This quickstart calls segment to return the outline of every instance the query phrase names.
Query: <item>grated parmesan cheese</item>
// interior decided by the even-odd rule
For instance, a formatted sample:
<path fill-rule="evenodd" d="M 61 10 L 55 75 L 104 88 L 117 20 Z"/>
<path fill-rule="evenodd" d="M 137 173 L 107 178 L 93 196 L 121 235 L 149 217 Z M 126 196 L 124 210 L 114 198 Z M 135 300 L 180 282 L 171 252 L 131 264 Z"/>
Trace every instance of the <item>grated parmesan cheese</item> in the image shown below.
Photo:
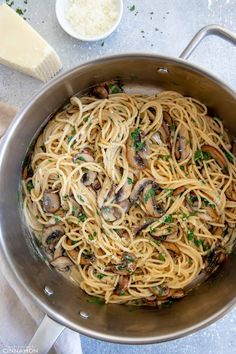
<path fill-rule="evenodd" d="M 118 8 L 118 1 L 116 0 L 69 0 L 69 6 L 66 13 L 66 17 L 75 31 L 79 34 L 84 37 L 94 37 L 102 35 L 110 30 L 113 26 L 117 20 L 119 15 Z"/>

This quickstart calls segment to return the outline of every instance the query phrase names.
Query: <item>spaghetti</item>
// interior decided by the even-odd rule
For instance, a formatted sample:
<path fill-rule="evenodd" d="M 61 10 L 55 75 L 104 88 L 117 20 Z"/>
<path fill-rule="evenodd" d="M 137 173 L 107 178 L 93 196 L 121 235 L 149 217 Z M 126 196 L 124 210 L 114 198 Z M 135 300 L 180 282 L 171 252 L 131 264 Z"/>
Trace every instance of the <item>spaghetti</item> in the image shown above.
<path fill-rule="evenodd" d="M 165 91 L 151 96 L 139 95 L 129 95 L 117 89 L 103 100 L 93 96 L 72 97 L 69 104 L 50 121 L 39 136 L 23 172 L 24 214 L 27 222 L 47 252 L 51 265 L 61 271 L 67 271 L 86 293 L 105 299 L 105 303 L 124 303 L 158 305 L 169 299 L 182 297 L 200 274 L 213 272 L 232 250 L 235 238 L 234 230 L 236 221 L 236 165 L 233 153 L 234 143 L 218 118 L 209 116 L 205 105 L 190 97 L 184 97 L 177 92 Z M 104 85 L 97 88 L 102 91 L 108 88 Z"/>

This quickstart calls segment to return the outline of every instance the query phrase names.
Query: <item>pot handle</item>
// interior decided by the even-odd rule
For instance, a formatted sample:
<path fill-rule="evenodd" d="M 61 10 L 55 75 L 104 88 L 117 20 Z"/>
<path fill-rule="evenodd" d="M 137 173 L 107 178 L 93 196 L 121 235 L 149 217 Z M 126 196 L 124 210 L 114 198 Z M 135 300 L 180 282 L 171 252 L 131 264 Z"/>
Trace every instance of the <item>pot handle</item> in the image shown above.
<path fill-rule="evenodd" d="M 179 57 L 183 59 L 188 59 L 188 58 L 204 38 L 209 35 L 215 35 L 224 39 L 235 45 L 236 45 L 236 34 L 233 32 L 221 26 L 217 25 L 209 25 L 204 27 L 198 32 L 196 34 L 184 50 L 180 55 Z"/>
<path fill-rule="evenodd" d="M 49 317 L 46 314 L 45 316 L 30 342 L 27 347 L 33 350 L 36 350 L 37 354 L 44 354 L 48 353 L 51 347 L 52 347 L 59 336 L 65 328 L 66 327 L 62 325 L 53 320 Z M 77 345 L 77 352 L 78 354 L 82 354 L 82 352 L 81 345 Z"/>

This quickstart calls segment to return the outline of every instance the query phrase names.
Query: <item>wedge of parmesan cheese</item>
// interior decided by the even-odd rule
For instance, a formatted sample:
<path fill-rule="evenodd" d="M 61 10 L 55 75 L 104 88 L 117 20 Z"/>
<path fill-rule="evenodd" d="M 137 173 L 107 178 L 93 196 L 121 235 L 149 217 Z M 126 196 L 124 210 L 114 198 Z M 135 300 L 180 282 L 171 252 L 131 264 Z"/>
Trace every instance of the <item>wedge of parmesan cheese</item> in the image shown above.
<path fill-rule="evenodd" d="M 54 50 L 32 27 L 13 10 L 8 5 L 4 4 L 0 6 L 0 64 L 3 64 L 27 74 L 45 82 L 54 76 L 62 67 L 59 57 Z"/>

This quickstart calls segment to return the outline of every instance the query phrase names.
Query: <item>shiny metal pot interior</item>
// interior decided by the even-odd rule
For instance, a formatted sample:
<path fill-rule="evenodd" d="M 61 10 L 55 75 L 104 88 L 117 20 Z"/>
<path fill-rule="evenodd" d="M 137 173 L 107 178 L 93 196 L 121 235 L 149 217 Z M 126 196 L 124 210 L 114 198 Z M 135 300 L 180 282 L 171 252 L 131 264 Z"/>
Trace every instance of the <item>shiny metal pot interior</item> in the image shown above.
<path fill-rule="evenodd" d="M 81 333 L 105 340 L 124 343 L 150 343 L 173 339 L 192 332 L 214 321 L 231 308 L 236 301 L 236 281 L 235 277 L 236 261 L 236 252 L 230 256 L 228 262 L 207 281 L 192 291 L 189 295 L 170 307 L 160 310 L 152 308 L 141 309 L 118 305 L 99 305 L 88 302 L 89 297 L 54 270 L 50 269 L 41 258 L 22 220 L 17 196 L 21 175 L 22 162 L 34 136 L 37 135 L 51 115 L 67 101 L 69 97 L 95 84 L 119 77 L 125 84 L 127 88 L 147 92 L 147 90 L 176 90 L 183 94 L 197 98 L 204 103 L 218 115 L 223 118 L 226 127 L 236 136 L 235 114 L 236 110 L 236 100 L 234 92 L 221 82 L 205 71 L 180 59 L 154 55 L 135 54 L 117 56 L 96 60 L 76 68 L 56 78 L 44 87 L 21 112 L 11 126 L 4 140 L 0 154 L 0 195 L 1 201 L 0 216 L 1 224 L 0 228 L 1 248 L 10 267 L 35 300 L 50 317 L 62 324 Z M 45 292 L 45 286 L 50 290 Z"/>

